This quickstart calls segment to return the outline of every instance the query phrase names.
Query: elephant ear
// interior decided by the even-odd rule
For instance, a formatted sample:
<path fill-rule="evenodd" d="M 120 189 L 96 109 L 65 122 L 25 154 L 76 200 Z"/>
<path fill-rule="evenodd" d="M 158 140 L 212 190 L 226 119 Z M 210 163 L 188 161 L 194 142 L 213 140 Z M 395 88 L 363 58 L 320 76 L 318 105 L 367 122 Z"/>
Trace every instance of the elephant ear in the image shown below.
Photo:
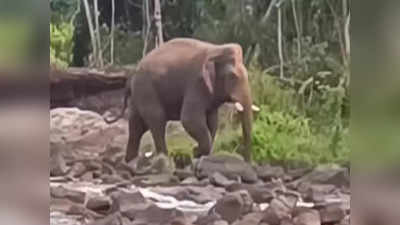
<path fill-rule="evenodd" d="M 214 84 L 216 76 L 215 66 L 215 62 L 231 59 L 234 59 L 236 53 L 235 48 L 236 47 L 230 44 L 226 44 L 212 49 L 208 49 L 205 53 L 204 61 L 202 70 L 202 76 L 207 88 L 212 95 L 214 92 Z"/>

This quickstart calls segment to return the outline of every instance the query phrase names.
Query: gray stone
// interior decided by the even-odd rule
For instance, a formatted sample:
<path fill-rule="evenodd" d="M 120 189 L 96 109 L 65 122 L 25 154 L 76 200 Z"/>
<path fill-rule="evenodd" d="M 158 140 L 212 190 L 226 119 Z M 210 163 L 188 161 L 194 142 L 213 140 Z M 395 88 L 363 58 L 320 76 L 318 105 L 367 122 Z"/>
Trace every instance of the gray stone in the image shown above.
<path fill-rule="evenodd" d="M 261 212 L 257 212 L 253 213 L 250 213 L 245 215 L 239 220 L 233 223 L 232 225 L 258 225 L 263 217 L 263 213 Z"/>
<path fill-rule="evenodd" d="M 235 183 L 235 181 L 230 180 L 220 173 L 219 172 L 215 172 L 209 179 L 211 184 L 222 187 L 227 187 Z"/>
<path fill-rule="evenodd" d="M 121 215 L 119 213 L 115 213 L 115 214 L 108 215 L 108 216 L 102 219 L 94 221 L 88 224 L 89 225 L 123 225 L 122 222 Z"/>
<path fill-rule="evenodd" d="M 111 198 L 113 202 L 113 208 L 115 211 L 119 211 L 123 213 L 127 212 L 128 211 L 133 207 L 138 204 L 142 204 L 146 203 L 146 200 L 142 194 L 138 191 L 129 192 L 121 191 L 117 191 L 110 194 Z"/>
<path fill-rule="evenodd" d="M 69 169 L 67 165 L 66 164 L 63 154 L 63 152 L 61 144 L 50 143 L 50 176 L 61 176 L 65 175 L 68 171 Z"/>
<path fill-rule="evenodd" d="M 340 167 L 336 165 L 322 165 L 317 167 L 313 170 L 313 171 L 294 181 L 293 180 L 292 186 L 298 187 L 300 184 L 305 182 L 313 184 L 330 184 L 334 185 L 338 187 L 344 187 L 342 186 L 348 187 L 350 184 L 350 175 L 348 169 Z"/>
<path fill-rule="evenodd" d="M 346 214 L 346 211 L 343 204 L 339 203 L 335 203 L 324 206 L 322 209 L 319 210 L 321 218 L 322 223 L 337 223 L 341 221 L 345 218 Z"/>
<path fill-rule="evenodd" d="M 270 204 L 270 206 L 266 209 L 263 217 L 261 221 L 266 223 L 270 225 L 280 225 L 280 222 L 284 219 L 291 219 L 291 209 L 286 206 L 286 205 L 279 200 L 275 199 L 273 199 Z"/>
<path fill-rule="evenodd" d="M 195 174 L 199 179 L 210 177 L 216 172 L 220 173 L 229 179 L 236 180 L 240 179 L 245 182 L 251 183 L 255 183 L 258 179 L 257 174 L 250 164 L 247 163 L 241 159 L 234 156 L 226 155 L 212 155 L 208 156 L 203 156 L 194 164 Z"/>
<path fill-rule="evenodd" d="M 90 196 L 86 203 L 86 207 L 91 210 L 102 214 L 106 214 L 111 208 L 111 199 L 107 196 Z"/>
<path fill-rule="evenodd" d="M 50 186 L 50 196 L 54 198 L 65 198 L 77 203 L 84 203 L 86 194 L 83 192 L 82 192 L 75 190 L 66 189 L 65 187 L 61 186 Z"/>
<path fill-rule="evenodd" d="M 199 181 L 196 177 L 192 176 L 194 177 L 189 177 L 185 179 L 180 183 L 183 185 L 192 185 L 199 184 Z"/>
<path fill-rule="evenodd" d="M 267 164 L 267 165 L 260 166 L 256 167 L 256 171 L 258 175 L 259 178 L 265 181 L 269 181 L 273 178 L 282 178 L 284 175 L 284 170 L 282 167 L 276 166 L 275 167 Z"/>
<path fill-rule="evenodd" d="M 218 200 L 216 204 L 214 209 L 217 214 L 221 216 L 222 219 L 230 223 L 232 223 L 237 220 L 241 216 L 247 213 L 249 213 L 252 208 L 252 204 L 253 202 L 250 196 L 247 191 L 245 191 L 241 190 L 241 191 L 230 193 L 226 195 L 221 199 Z"/>
<path fill-rule="evenodd" d="M 302 210 L 298 210 L 300 211 L 295 214 L 297 215 L 294 215 L 293 222 L 294 225 L 321 225 L 321 220 L 319 212 L 317 210 L 309 209 L 304 209 Z"/>
<path fill-rule="evenodd" d="M 271 189 L 262 185 L 256 185 L 240 183 L 234 183 L 226 188 L 228 192 L 232 192 L 240 190 L 246 190 L 251 196 L 255 203 L 259 203 L 257 204 L 269 202 L 273 199 L 274 196 L 272 192 L 270 191 Z"/>

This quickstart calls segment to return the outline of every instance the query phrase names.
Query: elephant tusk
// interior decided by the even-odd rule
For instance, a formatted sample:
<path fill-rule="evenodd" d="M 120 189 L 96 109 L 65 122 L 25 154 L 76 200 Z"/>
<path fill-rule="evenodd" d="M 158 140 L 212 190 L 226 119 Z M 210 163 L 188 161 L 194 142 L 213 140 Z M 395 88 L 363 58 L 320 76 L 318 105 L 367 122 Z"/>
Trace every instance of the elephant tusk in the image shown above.
<path fill-rule="evenodd" d="M 257 112 L 261 110 L 260 109 L 258 106 L 254 105 L 252 105 L 252 110 Z"/>
<path fill-rule="evenodd" d="M 152 156 L 153 154 L 153 152 L 151 151 L 147 152 L 143 155 L 147 158 L 148 158 Z"/>
<path fill-rule="evenodd" d="M 235 105 L 236 110 L 240 112 L 242 112 L 244 109 L 242 105 L 243 104 L 241 104 L 238 102 L 236 102 Z"/>

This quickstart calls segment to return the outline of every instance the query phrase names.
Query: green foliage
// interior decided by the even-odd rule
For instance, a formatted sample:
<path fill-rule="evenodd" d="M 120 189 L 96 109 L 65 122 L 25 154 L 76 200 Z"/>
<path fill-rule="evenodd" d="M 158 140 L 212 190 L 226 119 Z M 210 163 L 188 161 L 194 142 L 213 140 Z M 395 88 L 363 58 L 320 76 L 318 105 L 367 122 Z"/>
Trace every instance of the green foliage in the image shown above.
<path fill-rule="evenodd" d="M 116 65 L 120 65 L 133 64 L 139 61 L 142 57 L 143 41 L 141 36 L 135 35 L 133 32 L 127 31 L 120 26 L 116 26 L 114 37 L 115 38 L 114 55 L 114 60 Z M 110 56 L 110 49 L 108 46 L 110 45 L 109 34 L 109 29 L 103 28 L 103 36 L 104 38 L 103 43 L 103 47 L 106 47 L 103 53 L 103 57 L 109 62 L 111 61 Z"/>
<path fill-rule="evenodd" d="M 267 106 L 261 106 L 261 111 L 254 122 L 252 137 L 252 150 L 253 160 L 260 163 L 268 162 L 275 164 L 282 164 L 290 167 L 305 166 L 313 166 L 322 163 L 329 163 L 331 162 L 343 164 L 348 163 L 350 151 L 348 145 L 348 136 L 347 131 L 337 131 L 334 135 L 329 136 L 313 133 L 310 123 L 310 119 L 302 117 L 295 117 L 287 113 L 281 112 L 270 112 Z M 239 152 L 241 136 L 239 129 L 232 131 L 222 131 L 218 137 L 215 145 L 216 152 L 225 151 Z"/>
<path fill-rule="evenodd" d="M 67 68 L 72 61 L 73 57 L 72 51 L 73 49 L 73 38 L 74 26 L 70 23 L 65 22 L 58 24 L 54 24 L 50 23 L 50 64 L 55 65 L 56 67 Z"/>
<path fill-rule="evenodd" d="M 337 133 L 331 137 L 316 134 L 312 132 L 309 119 L 301 117 L 294 117 L 289 114 L 281 112 L 268 112 L 266 108 L 262 106 L 262 110 L 254 125 L 253 140 L 253 148 L 254 160 L 261 162 L 273 162 L 284 163 L 287 165 L 315 165 L 319 163 L 336 162 L 340 162 L 344 158 L 348 158 L 348 153 L 344 150 L 337 151 L 339 142 L 342 145 L 342 134 Z"/>

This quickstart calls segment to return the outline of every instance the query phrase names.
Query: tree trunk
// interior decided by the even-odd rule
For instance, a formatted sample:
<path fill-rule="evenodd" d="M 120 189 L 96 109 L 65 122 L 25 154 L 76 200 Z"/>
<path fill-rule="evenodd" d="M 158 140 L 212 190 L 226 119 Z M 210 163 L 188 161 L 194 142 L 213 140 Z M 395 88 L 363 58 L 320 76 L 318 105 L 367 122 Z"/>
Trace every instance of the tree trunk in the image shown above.
<path fill-rule="evenodd" d="M 142 55 L 143 57 L 147 54 L 149 41 L 151 29 L 150 10 L 149 4 L 149 0 L 143 0 L 143 11 L 145 19 L 144 35 L 143 36 L 144 45 Z"/>
<path fill-rule="evenodd" d="M 112 13 L 111 30 L 111 40 L 110 57 L 110 62 L 112 66 L 114 62 L 114 38 L 115 22 L 115 0 L 111 0 L 112 6 Z"/>
<path fill-rule="evenodd" d="M 95 19 L 95 23 L 96 27 L 95 30 L 96 34 L 97 46 L 98 51 L 97 52 L 97 57 L 99 64 L 99 65 L 102 69 L 104 66 L 102 55 L 101 41 L 100 37 L 99 16 L 98 4 L 98 0 L 94 0 Z"/>
<path fill-rule="evenodd" d="M 350 35 L 350 13 L 349 13 L 346 19 L 345 26 L 345 43 L 346 49 L 347 61 L 349 61 L 351 57 L 350 56 L 351 49 L 350 44 L 351 46 Z"/>
<path fill-rule="evenodd" d="M 278 0 L 271 0 L 271 2 L 265 14 L 261 20 L 261 24 L 262 23 L 268 22 L 267 21 L 269 18 L 271 14 L 272 10 L 275 5 L 277 1 Z"/>
<path fill-rule="evenodd" d="M 94 63 L 96 64 L 97 58 L 97 46 L 94 31 L 92 19 L 90 11 L 90 6 L 89 8 L 88 0 L 83 0 L 85 8 L 86 16 L 88 24 L 91 41 L 92 49 L 93 52 L 92 53 L 94 59 Z"/>
<path fill-rule="evenodd" d="M 157 32 L 157 34 L 155 37 L 155 44 L 156 48 L 161 45 L 164 41 L 163 40 L 162 23 L 161 10 L 160 4 L 160 0 L 154 0 L 154 21 Z"/>
<path fill-rule="evenodd" d="M 278 38 L 278 48 L 280 63 L 280 78 L 283 79 L 284 77 L 283 64 L 284 66 L 282 47 L 282 17 L 281 8 L 279 4 L 278 9 L 278 24 L 277 28 Z"/>
<path fill-rule="evenodd" d="M 295 0 L 292 0 L 292 6 L 294 21 L 297 34 L 297 43 L 298 59 L 300 59 L 302 54 L 301 53 L 301 35 L 299 26 L 299 22 L 297 17 L 297 13 Z"/>

